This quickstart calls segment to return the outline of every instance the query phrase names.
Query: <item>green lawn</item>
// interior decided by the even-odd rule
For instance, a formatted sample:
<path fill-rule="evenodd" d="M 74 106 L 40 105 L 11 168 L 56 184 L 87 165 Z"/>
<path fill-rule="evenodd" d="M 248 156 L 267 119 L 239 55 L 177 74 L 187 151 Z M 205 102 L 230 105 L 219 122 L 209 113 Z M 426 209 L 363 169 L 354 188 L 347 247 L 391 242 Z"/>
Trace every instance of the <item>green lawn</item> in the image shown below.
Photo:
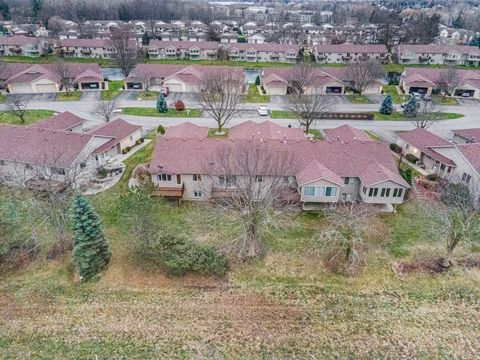
<path fill-rule="evenodd" d="M 437 105 L 441 105 L 452 106 L 459 105 L 458 100 L 454 98 L 448 97 L 444 97 L 440 95 L 433 95 L 432 98 L 433 103 Z"/>
<path fill-rule="evenodd" d="M 113 99 L 120 94 L 121 91 L 124 84 L 122 80 L 118 80 L 114 81 L 109 81 L 108 84 L 108 90 L 105 90 L 101 91 L 101 99 L 104 100 L 109 100 Z"/>
<path fill-rule="evenodd" d="M 202 60 L 170 59 L 146 59 L 145 62 L 155 64 L 172 64 L 195 65 L 204 65 L 227 66 L 235 66 L 247 68 L 253 68 L 276 67 L 284 67 L 293 66 L 293 63 L 267 62 L 254 62 L 242 61 L 220 60 Z"/>
<path fill-rule="evenodd" d="M 411 121 L 415 119 L 405 117 L 402 111 L 397 111 L 390 115 L 384 115 L 377 112 L 375 113 L 374 118 L 376 120 L 388 121 L 398 120 Z M 463 114 L 443 112 L 439 112 L 441 113 L 432 114 L 432 119 L 435 120 L 441 120 L 456 119 L 460 118 L 464 116 Z"/>
<path fill-rule="evenodd" d="M 379 137 L 372 132 L 370 131 L 366 131 L 367 135 L 374 141 L 381 142 L 381 141 L 380 137 Z"/>
<path fill-rule="evenodd" d="M 69 91 L 68 93 L 62 92 L 58 93 L 56 96 L 55 100 L 58 101 L 79 101 L 81 97 L 81 92 L 79 91 Z"/>
<path fill-rule="evenodd" d="M 355 94 L 351 94 L 346 96 L 351 103 L 356 104 L 370 104 L 371 102 L 368 98 L 368 97 L 364 95 Z"/>
<path fill-rule="evenodd" d="M 410 99 L 410 95 L 400 94 L 398 92 L 395 86 L 393 85 L 384 85 L 383 90 L 385 95 L 390 95 L 392 98 L 393 103 L 398 104 L 404 103 L 408 101 Z"/>
<path fill-rule="evenodd" d="M 270 101 L 270 97 L 267 95 L 261 95 L 256 85 L 252 84 L 250 84 L 248 88 L 248 93 L 242 97 L 244 103 L 267 103 Z"/>
<path fill-rule="evenodd" d="M 137 94 L 137 100 L 155 100 L 157 99 L 159 95 L 159 91 L 142 91 Z"/>
<path fill-rule="evenodd" d="M 126 108 L 122 108 L 122 113 L 128 115 L 144 116 L 153 117 L 175 117 L 188 118 L 201 117 L 202 111 L 199 109 L 186 109 L 180 112 L 174 109 L 169 109 L 167 113 L 158 113 L 157 109 L 155 108 L 128 107 L 124 107 Z"/>
<path fill-rule="evenodd" d="M 294 115 L 288 110 L 270 110 L 270 115 L 272 119 L 294 119 Z"/>
<path fill-rule="evenodd" d="M 5 62 L 26 63 L 38 64 L 53 63 L 61 59 L 67 62 L 76 63 L 96 63 L 102 66 L 108 67 L 113 65 L 112 61 L 107 59 L 95 58 L 88 59 L 80 58 L 64 58 L 53 55 L 49 55 L 47 56 L 37 57 L 37 58 L 22 56 L 4 56 L 0 57 L 0 60 Z"/>
<path fill-rule="evenodd" d="M 8 112 L 4 111 L 0 111 L 0 123 L 24 125 L 28 125 L 47 118 L 52 116 L 54 113 L 54 111 L 48 110 L 27 110 L 25 117 L 25 122 L 26 123 L 22 124 L 20 119 L 16 116 L 15 116 Z"/>

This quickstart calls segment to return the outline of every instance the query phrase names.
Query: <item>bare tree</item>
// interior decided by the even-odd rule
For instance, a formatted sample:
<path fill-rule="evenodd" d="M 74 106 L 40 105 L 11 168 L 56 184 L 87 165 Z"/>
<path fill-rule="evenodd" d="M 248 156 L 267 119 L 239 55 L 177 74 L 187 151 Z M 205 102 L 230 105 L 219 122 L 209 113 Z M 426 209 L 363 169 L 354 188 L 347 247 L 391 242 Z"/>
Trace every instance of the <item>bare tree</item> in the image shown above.
<path fill-rule="evenodd" d="M 150 68 L 142 66 L 141 68 L 137 67 L 135 70 L 135 72 L 134 76 L 142 83 L 143 89 L 144 91 L 148 93 L 155 84 L 153 80 L 153 74 L 150 69 Z"/>
<path fill-rule="evenodd" d="M 199 103 L 203 111 L 209 114 L 217 123 L 217 133 L 222 133 L 224 127 L 240 110 L 241 97 L 244 85 L 241 77 L 237 70 L 229 69 L 222 69 L 217 71 L 208 72 L 204 74 L 197 97 Z"/>
<path fill-rule="evenodd" d="M 239 235 L 234 243 L 236 256 L 243 261 L 260 255 L 264 249 L 264 243 L 269 227 L 276 225 L 276 215 L 274 209 L 285 205 L 288 200 L 288 195 L 296 192 L 290 181 L 294 176 L 296 162 L 291 152 L 282 151 L 271 144 L 266 144 L 262 142 L 245 142 L 226 143 L 216 149 L 205 162 L 205 174 L 212 174 L 209 178 L 212 189 L 212 198 L 218 200 L 217 205 L 222 214 L 231 215 L 240 228 Z M 279 142 L 276 146 L 283 146 Z"/>
<path fill-rule="evenodd" d="M 441 112 L 442 114 L 442 109 L 431 101 L 418 101 L 416 107 L 417 105 L 416 111 L 412 114 L 413 116 L 411 121 L 413 125 L 418 128 L 427 129 L 431 127 L 440 117 Z"/>
<path fill-rule="evenodd" d="M 65 92 L 67 96 L 68 94 L 68 90 L 72 85 L 72 78 L 71 78 L 69 69 L 68 64 L 63 61 L 56 61 L 53 66 L 52 69 L 54 73 L 58 78 L 60 85 L 62 91 L 62 88 Z"/>
<path fill-rule="evenodd" d="M 461 75 L 458 70 L 450 66 L 447 70 L 441 71 L 437 80 L 437 87 L 441 92 L 444 98 L 448 95 L 454 95 L 455 90 L 461 85 L 462 79 Z"/>
<path fill-rule="evenodd" d="M 21 124 L 26 124 L 26 118 L 28 102 L 28 99 L 21 95 L 17 94 L 10 94 L 6 100 L 4 107 L 5 111 L 18 118 Z"/>
<path fill-rule="evenodd" d="M 105 122 L 109 122 L 113 116 L 114 115 L 114 111 L 116 108 L 116 101 L 113 99 L 107 99 L 103 100 L 101 99 L 97 101 L 93 114 L 98 116 L 104 120 Z"/>
<path fill-rule="evenodd" d="M 428 212 L 432 218 L 431 226 L 434 226 L 438 232 L 440 238 L 445 244 L 445 256 L 439 260 L 439 264 L 445 268 L 451 267 L 451 259 L 454 251 L 460 243 L 464 243 L 465 245 L 478 248 L 480 245 L 480 213 L 475 207 L 475 202 L 472 190 L 460 182 L 455 184 L 451 183 L 444 186 L 441 191 L 440 198 L 445 206 L 426 204 Z"/>
<path fill-rule="evenodd" d="M 323 113 L 328 112 L 332 107 L 332 99 L 329 97 L 315 92 L 312 94 L 304 95 L 298 94 L 294 94 L 289 97 L 290 111 L 304 129 L 305 133 L 309 133 L 311 127 L 315 120 L 321 118 Z"/>
<path fill-rule="evenodd" d="M 110 47 L 113 51 L 113 59 L 116 66 L 120 68 L 124 76 L 127 77 L 132 69 L 134 68 L 138 62 L 139 52 L 136 46 L 135 42 L 132 37 L 132 32 L 127 28 L 120 28 L 113 31 L 112 34 L 112 38 L 109 42 Z"/>
<path fill-rule="evenodd" d="M 361 61 L 350 63 L 345 71 L 344 80 L 350 83 L 352 90 L 362 95 L 365 90 L 377 80 L 383 76 L 384 72 L 383 68 L 379 62 L 371 60 Z"/>
<path fill-rule="evenodd" d="M 320 71 L 314 63 L 310 62 L 299 62 L 294 66 L 290 72 L 288 80 L 290 86 L 295 93 L 299 94 L 303 94 L 307 92 L 311 86 L 313 86 L 318 78 Z"/>
<path fill-rule="evenodd" d="M 330 227 L 321 231 L 319 235 L 323 251 L 329 255 L 329 261 L 334 261 L 343 255 L 344 261 L 348 267 L 356 267 L 361 261 L 360 249 L 363 245 L 366 231 L 371 223 L 370 220 L 374 213 L 371 207 L 364 204 L 351 202 L 353 203 L 349 203 L 337 204 L 329 208 L 326 213 L 327 223 L 332 225 Z"/>

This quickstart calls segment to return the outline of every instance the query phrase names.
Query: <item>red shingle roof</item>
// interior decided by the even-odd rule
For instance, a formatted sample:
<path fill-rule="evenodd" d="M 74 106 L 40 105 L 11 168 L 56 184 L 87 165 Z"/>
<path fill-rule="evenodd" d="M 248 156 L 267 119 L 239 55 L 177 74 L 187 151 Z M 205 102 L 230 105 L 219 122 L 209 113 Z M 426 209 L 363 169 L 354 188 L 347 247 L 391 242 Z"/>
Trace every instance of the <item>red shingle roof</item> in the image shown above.
<path fill-rule="evenodd" d="M 92 138 L 91 135 L 61 131 L 40 128 L 10 125 L 0 125 L 0 159 L 5 160 L 30 164 L 54 166 L 61 168 L 69 168 L 79 156 Z"/>
<path fill-rule="evenodd" d="M 151 40 L 149 44 L 149 49 L 158 49 L 171 48 L 169 47 L 180 49 L 186 49 L 186 50 L 194 48 L 214 50 L 219 48 L 219 43 L 210 41 L 171 41 Z"/>
<path fill-rule="evenodd" d="M 317 45 L 315 48 L 318 53 L 352 53 L 383 54 L 387 54 L 388 51 L 385 45 L 366 45 L 344 44 L 329 44 L 327 45 Z"/>
<path fill-rule="evenodd" d="M 331 129 L 325 129 L 324 131 L 328 139 L 334 141 L 351 141 L 355 140 L 362 141 L 372 141 L 372 140 L 365 131 L 358 129 L 347 124 Z"/>
<path fill-rule="evenodd" d="M 190 122 L 186 122 L 181 124 L 173 126 L 169 126 L 166 130 L 164 137 L 173 138 L 193 138 L 202 139 L 207 138 L 208 134 L 208 127 L 199 126 L 194 124 Z"/>
<path fill-rule="evenodd" d="M 438 82 L 441 73 L 449 70 L 447 69 L 423 68 L 413 68 L 407 67 L 401 75 L 401 79 L 406 85 L 410 85 L 423 83 L 429 86 L 435 86 Z M 468 83 L 476 86 L 480 88 L 480 71 L 476 70 L 462 70 L 458 69 L 457 72 L 462 81 L 462 85 Z"/>
<path fill-rule="evenodd" d="M 138 130 L 142 128 L 141 126 L 131 124 L 122 119 L 119 118 L 97 128 L 90 131 L 89 130 L 89 134 L 97 136 L 109 137 L 113 138 L 111 140 L 97 148 L 94 152 L 96 153 L 100 153 L 109 149 L 116 145 L 123 140 Z"/>
<path fill-rule="evenodd" d="M 97 48 L 101 48 L 108 47 L 108 45 L 110 40 L 104 39 L 63 39 L 60 41 L 61 47 L 78 47 Z"/>
<path fill-rule="evenodd" d="M 413 45 L 403 44 L 397 46 L 398 52 L 409 52 L 421 54 L 426 54 L 430 53 L 435 54 L 447 54 L 451 53 L 480 55 L 480 49 L 474 46 L 458 45 L 438 45 L 434 44 L 424 45 Z"/>
<path fill-rule="evenodd" d="M 305 166 L 301 171 L 296 174 L 297 181 L 299 186 L 302 186 L 309 183 L 320 180 L 324 180 L 343 187 L 343 183 L 342 178 L 329 169 L 327 168 L 316 160 L 313 160 Z"/>
<path fill-rule="evenodd" d="M 270 121 L 265 121 L 258 123 L 251 121 L 245 121 L 238 125 L 231 127 L 229 131 L 229 138 L 234 139 L 253 139 L 276 140 L 305 140 L 305 135 L 301 129 L 284 127 L 276 124 Z"/>
<path fill-rule="evenodd" d="M 9 37 L 5 36 L 1 36 L 0 39 L 0 45 L 9 45 L 20 46 L 29 44 L 33 44 L 36 40 L 37 39 L 32 37 L 18 36 Z"/>
<path fill-rule="evenodd" d="M 216 152 L 221 151 L 226 146 L 253 146 L 264 147 L 274 151 L 287 151 L 292 154 L 296 167 L 291 174 L 283 174 L 292 176 L 296 175 L 306 168 L 314 160 L 340 177 L 359 177 L 363 184 L 367 186 L 384 181 L 393 181 L 407 188 L 408 186 L 404 179 L 398 174 L 396 165 L 386 145 L 373 142 L 351 142 L 347 143 L 326 141 L 313 141 L 303 140 L 289 141 L 269 140 L 265 141 L 255 140 L 248 140 L 194 139 L 180 139 L 158 138 L 156 144 L 150 165 L 150 171 L 154 173 L 163 172 L 171 174 L 190 174 L 205 173 L 208 163 Z M 365 169 L 372 165 L 373 175 Z"/>
<path fill-rule="evenodd" d="M 398 136 L 399 137 L 411 145 L 415 147 L 425 154 L 440 162 L 444 164 L 449 165 L 455 166 L 454 162 L 446 157 L 438 153 L 431 149 L 431 147 L 440 146 L 451 146 L 452 144 L 448 141 L 424 129 L 418 128 L 408 132 L 399 133 Z"/>
<path fill-rule="evenodd" d="M 291 51 L 297 53 L 300 49 L 298 45 L 281 44 L 273 43 L 266 43 L 258 44 L 252 43 L 251 44 L 245 43 L 229 43 L 228 46 L 229 50 L 236 49 L 240 51 L 242 50 L 244 51 L 252 49 L 258 52 L 286 52 Z"/>
<path fill-rule="evenodd" d="M 456 135 L 464 138 L 474 143 L 480 143 L 480 128 L 475 128 L 473 129 L 467 129 L 455 130 L 453 131 Z"/>
<path fill-rule="evenodd" d="M 57 130 L 61 130 L 66 131 L 72 129 L 72 128 L 85 122 L 86 120 L 79 117 L 67 111 L 53 116 L 45 120 L 33 124 L 29 127 Z"/>
<path fill-rule="evenodd" d="M 472 166 L 479 175 L 480 173 L 480 144 L 476 143 L 478 144 L 465 144 L 457 145 L 456 147 Z"/>

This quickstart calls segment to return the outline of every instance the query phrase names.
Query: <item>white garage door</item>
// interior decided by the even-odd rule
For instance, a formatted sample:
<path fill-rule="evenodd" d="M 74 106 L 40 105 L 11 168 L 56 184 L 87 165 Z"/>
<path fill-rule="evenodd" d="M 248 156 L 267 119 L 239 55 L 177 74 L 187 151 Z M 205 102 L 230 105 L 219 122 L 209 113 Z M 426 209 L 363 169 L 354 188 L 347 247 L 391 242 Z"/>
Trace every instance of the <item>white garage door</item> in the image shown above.
<path fill-rule="evenodd" d="M 10 92 L 13 93 L 31 93 L 33 92 L 32 88 L 30 84 L 12 84 L 14 85 L 10 85 Z"/>
<path fill-rule="evenodd" d="M 269 87 L 266 87 L 267 94 L 272 95 L 286 95 L 287 91 L 287 87 L 285 86 L 273 86 Z"/>
<path fill-rule="evenodd" d="M 170 92 L 184 92 L 183 85 L 184 84 L 174 83 L 165 83 L 165 86 L 168 87 Z"/>
<path fill-rule="evenodd" d="M 53 84 L 37 84 L 36 88 L 38 93 L 49 93 L 56 92 L 56 86 Z"/>

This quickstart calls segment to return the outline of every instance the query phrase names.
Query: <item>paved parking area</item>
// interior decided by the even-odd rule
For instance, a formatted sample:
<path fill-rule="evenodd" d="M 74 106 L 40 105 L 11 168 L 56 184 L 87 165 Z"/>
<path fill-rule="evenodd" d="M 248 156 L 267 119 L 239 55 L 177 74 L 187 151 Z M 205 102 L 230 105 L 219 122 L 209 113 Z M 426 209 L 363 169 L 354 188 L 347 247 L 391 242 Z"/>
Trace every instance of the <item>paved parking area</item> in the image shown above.
<path fill-rule="evenodd" d="M 116 98 L 117 101 L 127 101 L 136 100 L 139 93 L 138 91 L 122 91 Z"/>
<path fill-rule="evenodd" d="M 460 105 L 467 106 L 480 106 L 480 100 L 476 99 L 461 98 L 457 98 L 457 100 Z"/>
<path fill-rule="evenodd" d="M 98 91 L 82 91 L 81 94 L 80 100 L 83 101 L 95 101 L 99 99 L 100 97 L 100 92 Z"/>
<path fill-rule="evenodd" d="M 25 101 L 32 102 L 39 102 L 54 101 L 56 97 L 57 93 L 42 93 L 40 94 L 6 94 L 7 99 L 12 96 L 21 96 L 22 99 L 25 99 Z"/>

